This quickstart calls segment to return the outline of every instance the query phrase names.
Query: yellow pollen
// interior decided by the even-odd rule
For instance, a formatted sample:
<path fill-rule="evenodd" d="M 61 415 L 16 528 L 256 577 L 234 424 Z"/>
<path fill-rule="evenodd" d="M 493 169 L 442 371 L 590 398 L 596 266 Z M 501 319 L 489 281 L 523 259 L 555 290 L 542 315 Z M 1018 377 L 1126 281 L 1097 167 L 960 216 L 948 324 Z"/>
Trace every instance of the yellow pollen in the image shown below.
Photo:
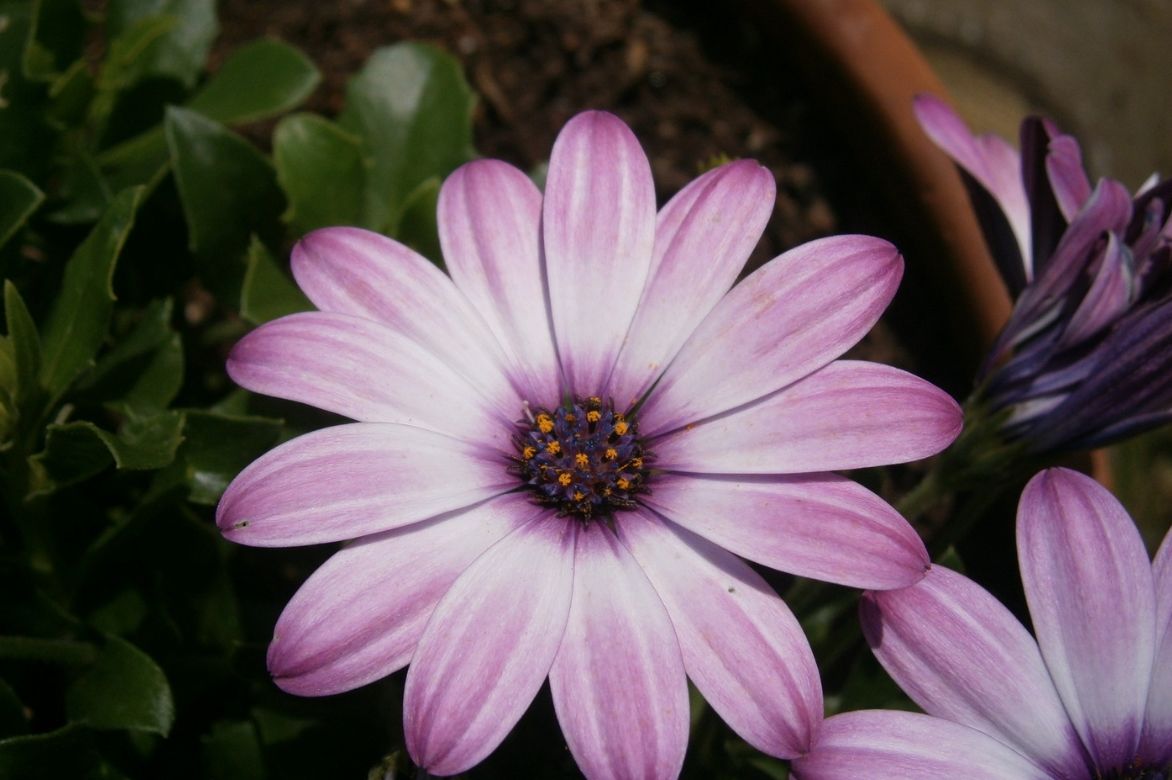
<path fill-rule="evenodd" d="M 640 469 L 643 467 L 643 459 L 640 457 L 636 457 L 631 460 L 630 464 L 633 468 Z"/>
<path fill-rule="evenodd" d="M 592 410 L 587 412 L 587 418 L 588 422 L 593 423 L 597 423 L 601 418 L 601 413 L 596 410 Z"/>
<path fill-rule="evenodd" d="M 579 453 L 575 455 L 575 463 L 578 468 L 583 469 L 587 468 L 589 465 L 589 457 L 584 453 Z"/>
<path fill-rule="evenodd" d="M 581 491 L 575 491 L 572 496 L 573 500 L 577 501 L 581 501 L 585 498 L 585 494 Z"/>
<path fill-rule="evenodd" d="M 526 446 L 522 452 L 523 458 L 526 460 L 530 460 L 536 455 L 537 449 L 532 446 Z"/>
<path fill-rule="evenodd" d="M 539 430 L 543 433 L 547 434 L 552 431 L 554 426 L 552 418 L 547 414 L 538 414 L 536 419 Z"/>
<path fill-rule="evenodd" d="M 628 430 L 628 426 L 626 422 L 622 421 L 617 421 L 614 427 L 614 432 L 620 436 L 625 435 Z"/>
<path fill-rule="evenodd" d="M 566 472 L 563 472 L 559 475 L 558 480 L 559 484 L 563 486 L 569 486 L 572 481 L 572 477 L 570 473 Z"/>
<path fill-rule="evenodd" d="M 591 396 L 588 398 L 588 402 L 590 405 L 597 406 L 601 405 L 601 398 L 598 396 Z"/>
<path fill-rule="evenodd" d="M 565 421 L 571 424 L 576 422 L 576 416 L 568 412 L 564 417 Z"/>
<path fill-rule="evenodd" d="M 561 444 L 557 441 L 551 441 L 546 445 L 546 449 L 548 453 L 555 455 L 561 452 Z"/>
<path fill-rule="evenodd" d="M 615 460 L 618 454 L 616 449 L 612 448 L 605 449 L 604 455 L 607 460 Z"/>
<path fill-rule="evenodd" d="M 630 485 L 630 481 L 625 478 L 619 478 L 616 482 L 617 487 L 621 490 L 625 490 L 629 489 Z"/>

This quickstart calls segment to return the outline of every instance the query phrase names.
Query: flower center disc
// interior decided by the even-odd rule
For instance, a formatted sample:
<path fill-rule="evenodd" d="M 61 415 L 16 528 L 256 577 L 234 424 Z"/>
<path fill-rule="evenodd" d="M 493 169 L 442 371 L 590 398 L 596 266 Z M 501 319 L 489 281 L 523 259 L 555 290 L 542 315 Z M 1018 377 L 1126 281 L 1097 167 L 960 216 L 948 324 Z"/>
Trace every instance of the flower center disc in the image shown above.
<path fill-rule="evenodd" d="M 522 431 L 513 437 L 518 453 L 514 470 L 541 503 L 557 507 L 560 515 L 577 515 L 584 520 L 613 514 L 614 510 L 635 508 L 635 495 L 646 491 L 649 458 L 637 436 L 637 425 L 622 413 L 613 411 L 612 404 L 593 396 L 586 399 L 575 399 L 552 410 L 538 409 L 518 424 Z"/>

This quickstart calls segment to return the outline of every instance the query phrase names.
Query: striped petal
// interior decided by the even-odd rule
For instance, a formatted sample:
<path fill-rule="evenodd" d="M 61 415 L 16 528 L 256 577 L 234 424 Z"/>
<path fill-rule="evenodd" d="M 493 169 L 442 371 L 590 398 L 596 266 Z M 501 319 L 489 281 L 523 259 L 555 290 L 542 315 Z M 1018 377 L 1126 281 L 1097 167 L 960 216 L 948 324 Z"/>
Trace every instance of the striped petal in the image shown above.
<path fill-rule="evenodd" d="M 346 540 L 401 527 L 474 504 L 515 487 L 516 479 L 507 473 L 505 459 L 486 458 L 482 448 L 419 428 L 392 424 L 360 423 L 328 428 L 300 436 L 266 453 L 247 467 L 228 486 L 217 509 L 217 524 L 226 538 L 242 544 L 258 546 L 292 546 Z"/>
<path fill-rule="evenodd" d="M 485 758 L 507 735 L 542 686 L 557 651 L 570 607 L 577 525 L 545 513 L 492 547 L 466 570 L 438 604 L 417 647 L 408 675 L 404 693 L 404 722 L 407 746 L 414 762 L 432 774 L 447 775 L 464 771 Z"/>
<path fill-rule="evenodd" d="M 884 365 L 854 361 L 838 361 L 773 395 L 730 413 L 687 426 L 660 438 L 653 444 L 657 468 L 703 474 L 766 474 L 805 473 L 856 468 L 918 460 L 941 451 L 958 436 L 962 423 L 961 409 L 946 393 L 913 375 Z"/>
<path fill-rule="evenodd" d="M 1151 763 L 1156 764 L 1172 762 L 1172 670 L 1172 533 L 1167 533 L 1152 565 L 1156 590 L 1157 646 L 1148 698 L 1144 742 L 1141 754 Z"/>
<path fill-rule="evenodd" d="M 524 495 L 508 494 L 457 513 L 362 539 L 335 554 L 303 584 L 280 615 L 268 653 L 268 669 L 282 690 L 301 696 L 319 696 L 350 690 L 386 676 L 407 665 L 437 602 L 476 557 L 539 512 Z"/>
<path fill-rule="evenodd" d="M 1123 768 L 1135 756 L 1141 734 L 1155 650 L 1155 596 L 1152 572 L 1143 543 L 1129 515 L 1111 494 L 1088 477 L 1066 469 L 1048 469 L 1032 479 L 1023 492 L 1018 513 L 1017 541 L 1023 584 L 1042 655 L 1071 719 L 1101 772 Z"/>
<path fill-rule="evenodd" d="M 574 588 L 569 621 L 549 677 L 557 716 L 571 753 L 588 779 L 639 778 L 651 780 L 676 778 L 682 765 L 687 744 L 689 721 L 687 685 L 679 644 L 666 609 L 635 559 L 604 524 L 594 523 L 580 530 L 574 568 Z"/>
<path fill-rule="evenodd" d="M 687 674 L 714 709 L 747 742 L 770 755 L 789 758 L 808 752 L 822 718 L 822 691 L 815 659 L 800 625 L 775 592 L 749 566 L 721 548 L 685 530 L 674 528 L 651 513 L 626 514 L 618 527 L 619 534 L 653 584 L 668 611 L 678 637 Z"/>

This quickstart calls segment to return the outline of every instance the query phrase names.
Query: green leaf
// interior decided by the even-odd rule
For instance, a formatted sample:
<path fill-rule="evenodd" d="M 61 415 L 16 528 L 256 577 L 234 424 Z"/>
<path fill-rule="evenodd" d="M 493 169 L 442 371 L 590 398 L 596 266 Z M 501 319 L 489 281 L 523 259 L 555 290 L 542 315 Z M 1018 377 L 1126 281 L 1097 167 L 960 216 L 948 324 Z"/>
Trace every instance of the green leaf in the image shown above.
<path fill-rule="evenodd" d="M 174 708 L 170 687 L 164 674 L 151 658 L 126 641 L 116 637 L 109 637 L 95 664 L 76 680 L 66 693 L 66 710 L 71 721 L 86 724 L 92 728 L 143 731 L 167 736 L 174 719 Z"/>
<path fill-rule="evenodd" d="M 349 83 L 346 108 L 338 123 L 363 139 L 374 166 L 367 192 L 367 215 L 379 229 L 394 228 L 407 196 L 430 177 L 443 177 L 472 156 L 471 115 L 474 97 L 461 72 L 457 60 L 435 48 L 418 43 L 405 43 L 377 50 L 357 77 Z"/>
<path fill-rule="evenodd" d="M 172 108 L 167 111 L 166 133 L 172 166 L 188 227 L 190 249 L 204 264 L 206 282 L 237 291 L 243 269 L 242 258 L 253 233 L 265 234 L 274 230 L 284 202 L 271 165 L 250 143 L 213 121 L 186 109 Z"/>
<path fill-rule="evenodd" d="M 422 183 L 405 201 L 402 215 L 395 233 L 398 239 L 429 259 L 434 263 L 442 267 L 443 261 L 437 225 L 437 208 L 441 181 L 437 176 Z"/>
<path fill-rule="evenodd" d="M 30 495 L 46 494 L 96 475 L 112 464 L 122 470 L 146 470 L 163 468 L 172 462 L 183 439 L 184 415 L 172 410 L 145 416 L 128 416 L 115 435 L 85 420 L 47 426 L 44 450 L 29 458 L 32 474 Z"/>
<path fill-rule="evenodd" d="M 12 344 L 16 384 L 12 395 L 19 407 L 26 407 L 29 401 L 35 398 L 42 391 L 38 381 L 41 363 L 41 345 L 36 326 L 15 285 L 6 280 L 4 286 L 4 297 L 8 336 Z"/>
<path fill-rule="evenodd" d="M 204 776 L 221 780 L 263 780 L 267 775 L 265 769 L 256 726 L 248 721 L 234 722 L 221 721 L 214 724 L 211 733 L 203 738 Z"/>
<path fill-rule="evenodd" d="M 118 194 L 98 223 L 66 264 L 61 292 L 53 304 L 45 326 L 43 345 L 42 383 L 54 396 L 62 393 L 89 363 L 105 338 L 115 298 L 112 287 L 112 281 L 115 264 L 132 227 L 142 192 L 142 188 L 131 188 Z"/>
<path fill-rule="evenodd" d="M 0 170 L 0 247 L 7 243 L 27 221 L 44 199 L 44 194 L 25 177 L 13 171 Z"/>
<path fill-rule="evenodd" d="M 77 388 L 78 393 L 95 400 L 106 402 L 115 401 L 135 409 L 163 409 L 174 399 L 182 384 L 184 367 L 182 341 L 171 325 L 173 305 L 170 299 L 153 302 L 141 313 L 129 333 L 101 356 L 94 368 Z"/>
<path fill-rule="evenodd" d="M 230 481 L 246 466 L 277 443 L 281 433 L 282 421 L 259 417 L 233 416 L 191 410 L 186 412 L 187 420 L 184 443 L 177 459 L 183 470 L 183 477 L 189 487 L 189 500 L 198 504 L 215 505 Z"/>
<path fill-rule="evenodd" d="M 93 770 L 101 766 L 100 759 L 94 748 L 92 736 L 87 730 L 74 724 L 53 732 L 14 737 L 0 741 L 0 777 L 27 780 L 49 780 L 97 778 L 102 776 Z"/>
<path fill-rule="evenodd" d="M 154 76 L 171 77 L 188 87 L 192 86 L 199 76 L 218 30 L 214 0 L 110 0 L 106 21 L 109 36 L 118 36 L 136 24 L 152 17 L 170 17 L 174 23 L 168 33 L 158 38 L 145 48 L 140 57 L 142 73 Z"/>
<path fill-rule="evenodd" d="M 320 81 L 320 74 L 309 59 L 296 48 L 275 40 L 263 39 L 241 47 L 234 53 L 200 91 L 195 94 L 187 104 L 187 108 L 226 124 L 242 124 L 274 116 L 299 106 L 312 92 Z"/>
<path fill-rule="evenodd" d="M 348 225 L 374 228 L 374 224 L 366 218 L 364 195 L 368 171 L 364 159 L 361 139 L 341 129 L 337 124 L 312 114 L 294 114 L 281 120 L 273 134 L 273 153 L 278 179 L 289 202 L 289 208 L 282 217 L 298 236 L 317 228 L 335 225 Z"/>
<path fill-rule="evenodd" d="M 43 80 L 52 80 L 80 55 L 85 26 L 80 4 L 75 0 L 34 0 L 28 40 L 25 46 L 22 65 L 24 74 L 28 79 Z"/>
<path fill-rule="evenodd" d="M 314 309 L 313 305 L 280 267 L 261 242 L 254 237 L 249 248 L 246 270 L 241 293 L 240 312 L 244 318 L 255 324 L 260 324 L 285 315 Z"/>

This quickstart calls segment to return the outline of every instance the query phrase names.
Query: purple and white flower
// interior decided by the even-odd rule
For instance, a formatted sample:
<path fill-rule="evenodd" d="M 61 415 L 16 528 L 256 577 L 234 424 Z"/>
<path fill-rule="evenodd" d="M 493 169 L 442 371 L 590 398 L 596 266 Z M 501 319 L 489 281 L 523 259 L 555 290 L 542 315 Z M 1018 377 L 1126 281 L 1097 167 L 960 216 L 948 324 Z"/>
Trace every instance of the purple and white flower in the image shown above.
<path fill-rule="evenodd" d="M 1116 498 L 1088 477 L 1063 468 L 1037 474 L 1023 492 L 1018 513 L 1017 538 L 1021 574 L 1037 640 L 990 593 L 960 574 L 935 565 L 921 582 L 904 589 L 866 594 L 861 610 L 864 632 L 877 658 L 908 695 L 929 714 L 875 710 L 844 713 L 826 720 L 812 752 L 794 762 L 794 775 L 801 780 L 854 777 L 914 779 L 949 778 L 1104 780 L 1168 780 L 1172 771 L 1172 533 L 1165 538 L 1153 564 L 1131 519 Z"/>
<path fill-rule="evenodd" d="M 1014 310 L 979 375 L 977 405 L 1003 417 L 1002 431 L 1035 453 L 1096 447 L 1172 420 L 1172 179 L 1150 178 L 1134 197 L 1119 182 L 1104 178 L 1092 187 L 1084 170 L 1078 143 L 1047 120 L 1031 117 L 1022 122 L 1020 153 L 998 136 L 972 134 L 952 109 L 936 98 L 924 95 L 915 102 L 916 115 L 928 135 L 961 166 L 991 252 L 1015 302 Z"/>
<path fill-rule="evenodd" d="M 688 676 L 720 715 L 751 744 L 778 757 L 806 752 L 823 718 L 818 670 L 800 626 L 771 588 L 738 556 L 788 572 L 864 588 L 902 587 L 921 579 L 929 564 L 924 546 L 905 520 L 873 493 L 829 471 L 914 460 L 944 449 L 960 431 L 960 409 L 944 392 L 900 370 L 863 362 L 834 360 L 871 328 L 894 294 L 902 272 L 901 256 L 887 242 L 858 235 L 821 240 L 793 249 L 730 289 L 771 214 L 776 185 L 767 171 L 751 161 L 731 162 L 694 180 L 657 214 L 650 165 L 630 130 L 610 113 L 590 112 L 568 122 L 553 148 L 544 196 L 522 172 L 500 161 L 476 160 L 451 174 L 440 194 L 438 221 L 448 275 L 391 239 L 357 229 L 329 228 L 306 236 L 293 251 L 292 273 L 319 311 L 292 315 L 260 327 L 235 346 L 227 367 L 234 380 L 250 390 L 310 404 L 359 421 L 300 436 L 244 469 L 222 497 L 216 520 L 226 537 L 246 545 L 284 546 L 353 540 L 311 576 L 279 617 L 267 661 L 278 686 L 297 695 L 327 695 L 361 686 L 407 666 L 404 727 L 410 756 L 433 775 L 460 772 L 484 759 L 507 735 L 548 677 L 558 718 L 575 760 L 589 777 L 672 777 L 680 771 L 688 738 Z"/>

